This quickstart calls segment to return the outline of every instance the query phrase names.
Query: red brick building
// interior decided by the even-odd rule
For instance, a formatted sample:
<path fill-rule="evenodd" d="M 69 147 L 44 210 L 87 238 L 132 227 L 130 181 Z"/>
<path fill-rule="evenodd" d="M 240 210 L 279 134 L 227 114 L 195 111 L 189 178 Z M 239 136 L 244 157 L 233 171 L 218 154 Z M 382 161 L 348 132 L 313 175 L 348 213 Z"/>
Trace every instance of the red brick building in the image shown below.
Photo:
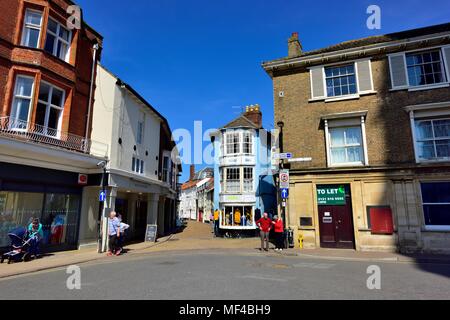
<path fill-rule="evenodd" d="M 100 58 L 103 37 L 82 20 L 80 11 L 79 28 L 73 18 L 77 8 L 71 0 L 1 0 L 0 5 L 0 92 L 0 247 L 6 245 L 5 233 L 14 226 L 26 224 L 31 217 L 39 217 L 44 225 L 45 243 L 56 247 L 76 245 L 82 189 L 85 184 L 99 183 L 98 162 L 105 158 L 107 146 L 101 143 L 95 144 L 89 139 L 95 88 L 96 65 Z"/>

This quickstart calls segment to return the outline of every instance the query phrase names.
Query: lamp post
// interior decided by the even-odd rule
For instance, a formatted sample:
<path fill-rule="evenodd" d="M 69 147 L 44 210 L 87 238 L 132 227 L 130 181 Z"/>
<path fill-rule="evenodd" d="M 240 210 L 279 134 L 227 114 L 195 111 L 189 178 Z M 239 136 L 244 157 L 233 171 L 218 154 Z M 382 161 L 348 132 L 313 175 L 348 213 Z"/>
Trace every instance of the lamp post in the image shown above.
<path fill-rule="evenodd" d="M 97 252 L 101 254 L 104 250 L 104 246 L 105 238 L 104 234 L 105 230 L 105 213 L 107 204 L 106 203 L 107 199 L 106 194 L 106 188 L 108 184 L 107 179 L 107 173 L 106 169 L 107 163 L 106 161 L 102 161 L 97 164 L 97 168 L 98 167 L 102 169 L 101 185 L 101 191 L 104 195 L 103 201 L 99 198 L 99 205 L 98 228 L 98 239 Z"/>
<path fill-rule="evenodd" d="M 283 153 L 283 131 L 284 123 L 283 121 L 279 121 L 278 120 L 277 125 L 279 128 L 279 150 L 280 154 Z M 280 180 L 280 173 L 284 168 L 284 159 L 280 159 L 279 162 L 278 186 L 277 198 L 278 197 L 280 197 L 281 190 L 280 185 L 281 181 Z M 281 209 L 280 207 L 281 212 L 281 216 L 283 223 L 284 230 L 286 230 L 286 217 L 285 208 L 283 205 L 283 199 L 281 202 Z M 287 248 L 287 243 L 285 240 L 285 245 Z"/>

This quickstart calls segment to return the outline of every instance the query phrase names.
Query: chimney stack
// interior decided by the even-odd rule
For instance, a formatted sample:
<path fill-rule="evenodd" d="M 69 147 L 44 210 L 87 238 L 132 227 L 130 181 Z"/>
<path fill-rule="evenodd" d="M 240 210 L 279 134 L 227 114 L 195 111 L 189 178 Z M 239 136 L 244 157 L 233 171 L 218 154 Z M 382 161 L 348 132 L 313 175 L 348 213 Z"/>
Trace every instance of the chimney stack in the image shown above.
<path fill-rule="evenodd" d="M 246 110 L 244 114 L 244 116 L 255 124 L 258 128 L 262 128 L 262 113 L 261 113 L 259 104 L 254 105 L 246 106 Z"/>
<path fill-rule="evenodd" d="M 195 174 L 195 166 L 196 165 L 192 164 L 190 166 L 190 175 L 189 179 L 191 182 L 194 178 Z"/>
<path fill-rule="evenodd" d="M 300 56 L 302 52 L 302 46 L 299 40 L 298 33 L 299 32 L 293 32 L 291 36 L 288 40 L 288 57 L 291 58 Z"/>

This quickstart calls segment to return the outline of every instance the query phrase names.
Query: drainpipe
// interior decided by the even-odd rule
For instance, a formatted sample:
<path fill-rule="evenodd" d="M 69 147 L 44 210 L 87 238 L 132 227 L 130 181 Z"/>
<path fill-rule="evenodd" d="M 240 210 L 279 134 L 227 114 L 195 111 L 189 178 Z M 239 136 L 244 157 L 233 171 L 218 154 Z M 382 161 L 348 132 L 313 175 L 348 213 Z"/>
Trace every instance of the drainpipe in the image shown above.
<path fill-rule="evenodd" d="M 93 91 L 94 79 L 96 64 L 96 60 L 97 52 L 99 48 L 99 44 L 97 43 L 93 45 L 94 52 L 93 50 L 93 54 L 92 66 L 91 75 L 91 79 L 89 96 L 88 105 L 88 112 L 86 124 L 85 145 L 85 152 L 89 152 L 88 151 L 89 127 L 91 114 L 92 100 L 92 95 Z"/>

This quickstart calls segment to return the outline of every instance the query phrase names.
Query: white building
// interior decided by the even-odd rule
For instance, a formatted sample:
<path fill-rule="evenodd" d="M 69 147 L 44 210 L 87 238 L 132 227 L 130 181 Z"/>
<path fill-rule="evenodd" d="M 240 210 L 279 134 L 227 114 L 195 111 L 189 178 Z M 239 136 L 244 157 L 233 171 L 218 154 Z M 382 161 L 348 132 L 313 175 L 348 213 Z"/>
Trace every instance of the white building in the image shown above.
<path fill-rule="evenodd" d="M 176 190 L 178 167 L 173 164 L 171 158 L 171 151 L 175 146 L 171 138 L 171 133 L 167 120 L 130 86 L 122 81 L 103 67 L 99 66 L 97 72 L 96 90 L 93 117 L 92 137 L 110 145 L 106 168 L 107 174 L 107 210 L 114 210 L 122 215 L 123 220 L 130 225 L 130 236 L 137 240 L 144 240 L 145 229 L 147 224 L 158 224 L 158 235 L 163 235 L 170 231 L 175 225 Z M 85 244 L 95 242 L 98 234 L 97 224 L 99 213 L 99 195 L 100 187 L 94 186 L 84 188 L 80 235 L 80 242 Z"/>

